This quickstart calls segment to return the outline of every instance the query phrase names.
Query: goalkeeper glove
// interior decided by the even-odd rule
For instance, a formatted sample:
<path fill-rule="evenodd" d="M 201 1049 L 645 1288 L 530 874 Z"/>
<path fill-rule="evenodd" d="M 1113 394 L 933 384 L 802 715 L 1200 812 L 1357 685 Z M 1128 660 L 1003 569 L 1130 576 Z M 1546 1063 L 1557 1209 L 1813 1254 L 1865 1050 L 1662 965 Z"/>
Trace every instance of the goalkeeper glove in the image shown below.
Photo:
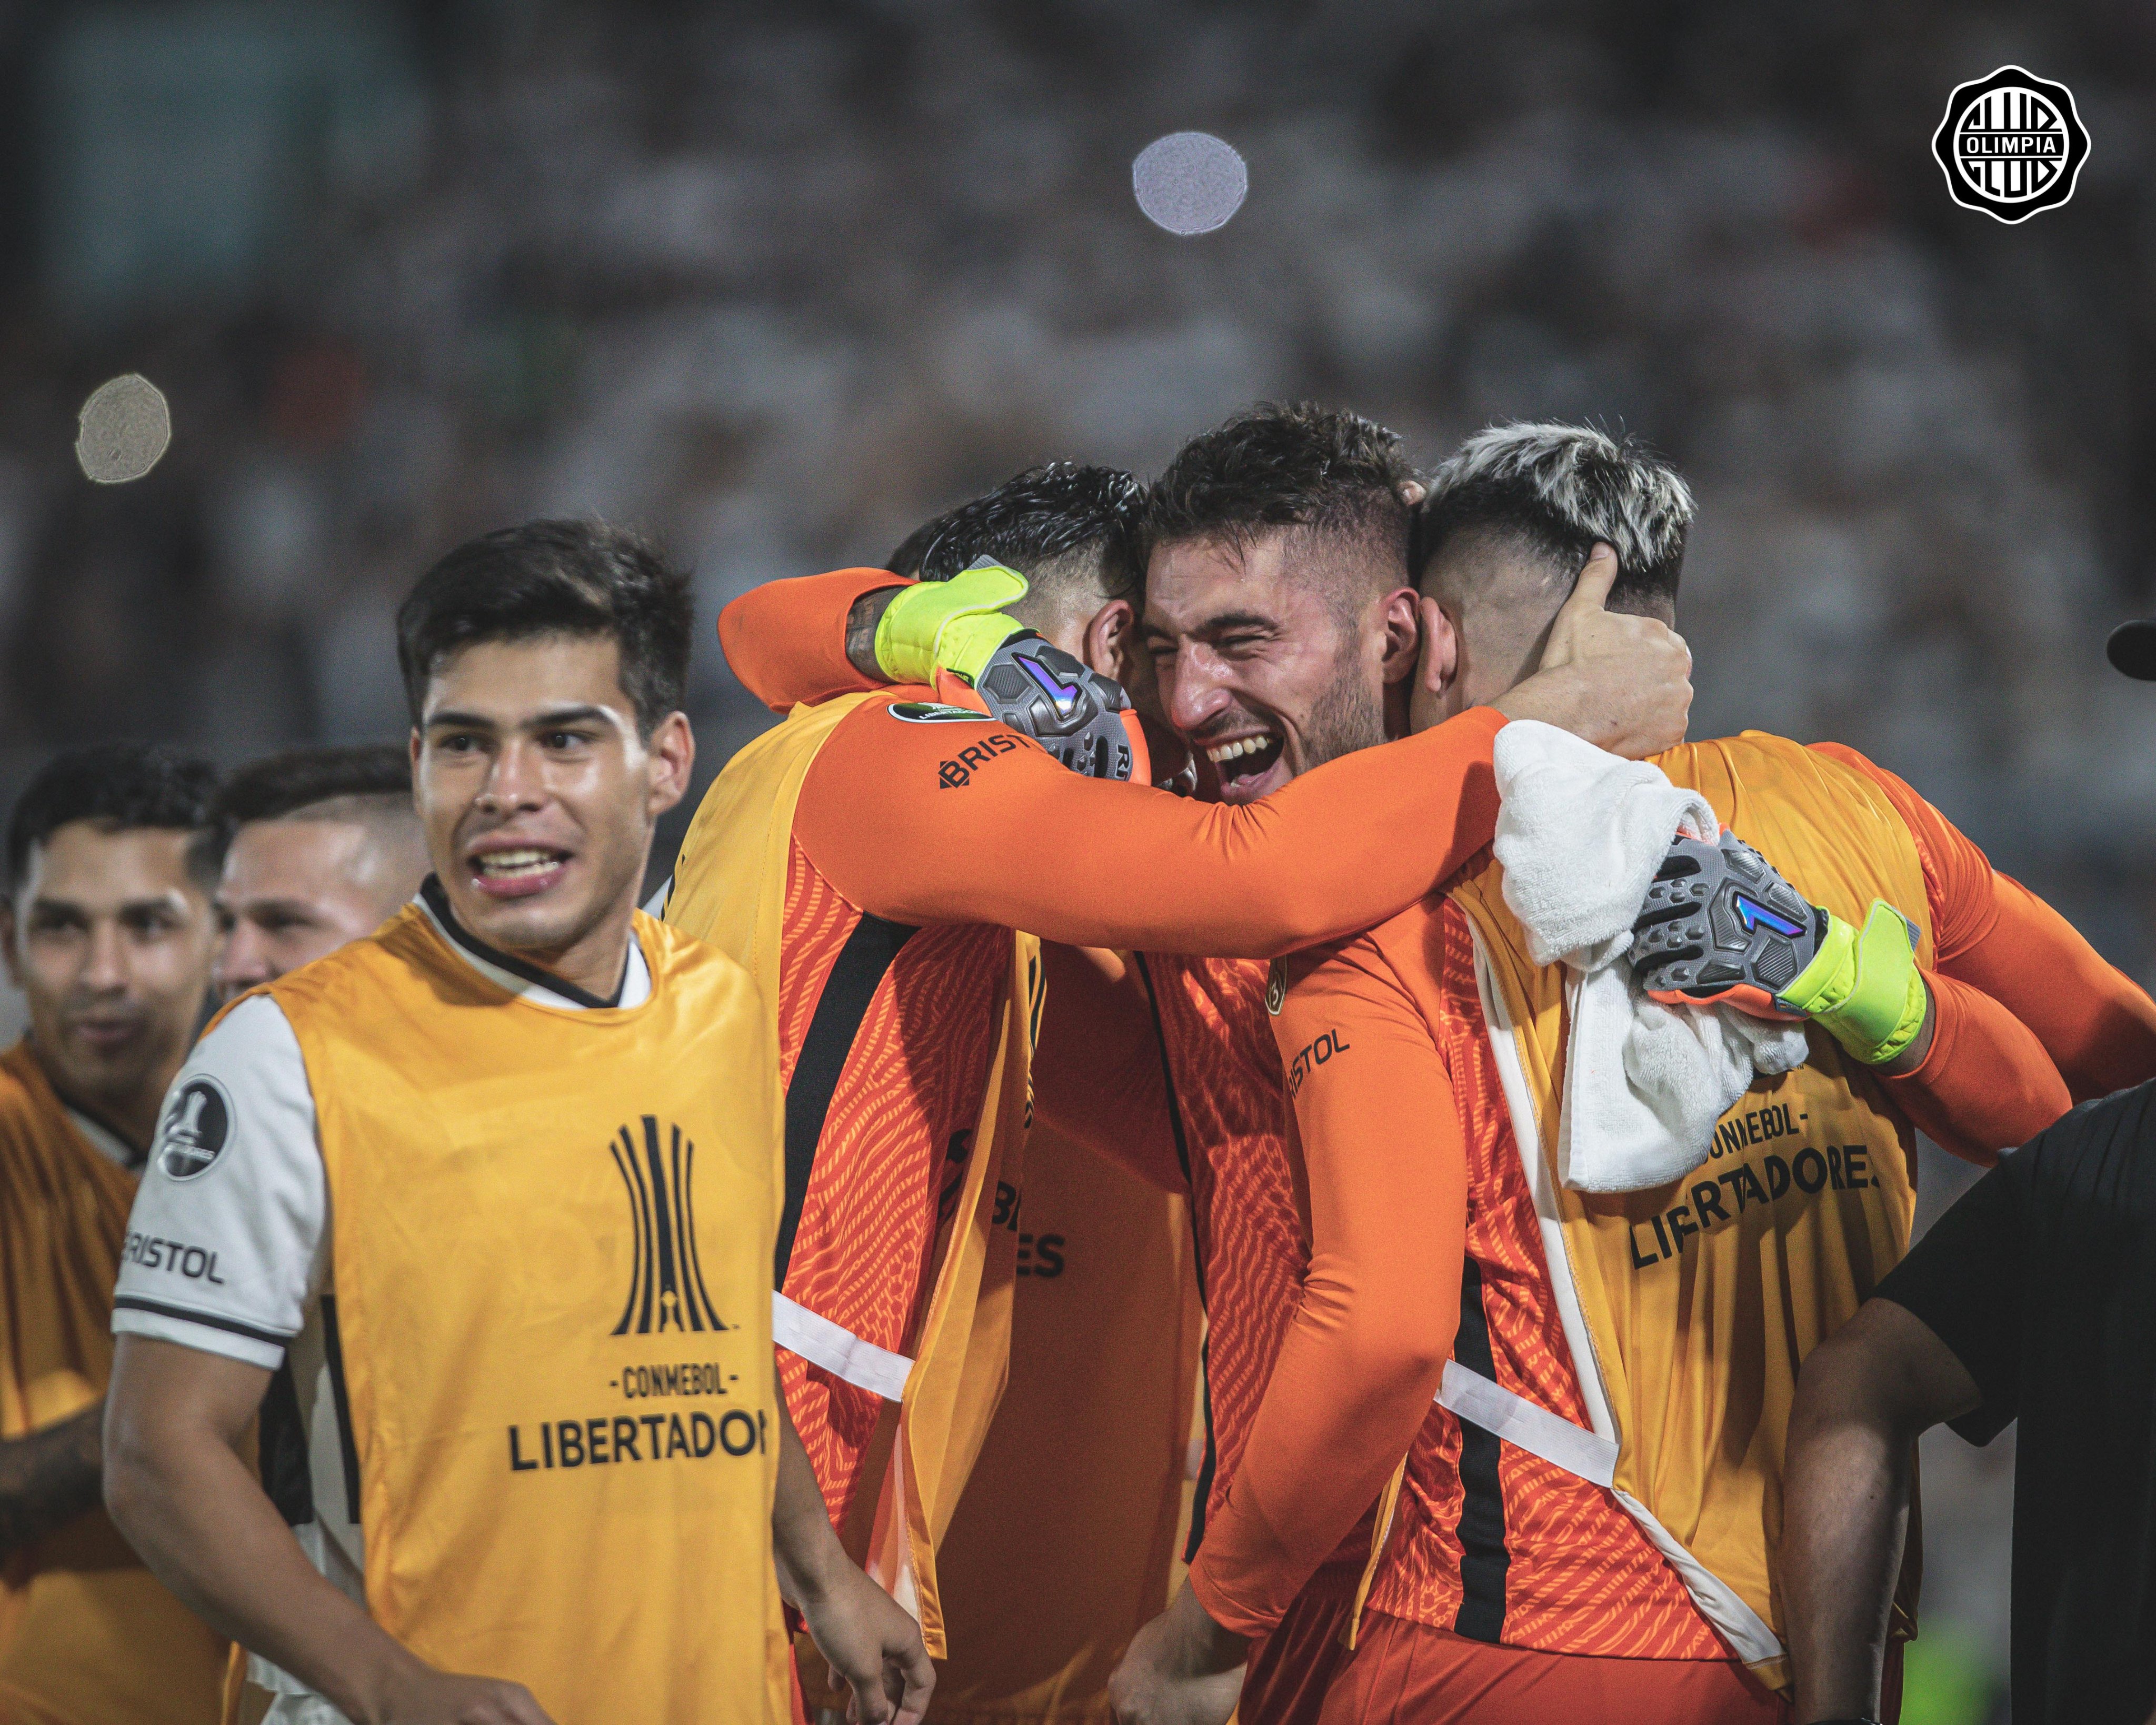
<path fill-rule="evenodd" d="M 1728 1004 L 1758 1018 L 1816 1020 L 1847 1051 L 1866 1065 L 1881 1065 L 1897 1057 L 1921 1032 L 1928 1008 L 1929 993 L 1915 959 L 1917 931 L 1897 909 L 1875 899 L 1861 930 L 1808 901 L 1756 850 L 1724 828 L 1713 845 L 1680 834 L 1673 840 L 1635 921 L 1630 958 L 1650 998 L 1673 1004 Z"/>
<path fill-rule="evenodd" d="M 1051 756 L 1083 776 L 1147 783 L 1151 771 L 1142 731 L 1122 687 L 1003 614 L 998 607 L 1015 603 L 1029 591 L 1024 576 L 984 558 L 947 581 L 922 583 L 899 590 L 879 623 L 875 643 L 879 666 L 895 681 L 942 684 L 952 677 L 972 690 L 973 703 L 1009 727 L 1036 740 Z"/>
<path fill-rule="evenodd" d="M 1026 629 L 1002 610 L 1025 598 L 1029 586 L 1024 575 L 983 558 L 946 581 L 921 582 L 899 589 L 883 613 L 875 636 L 875 658 L 885 675 L 895 683 L 934 685 L 937 670 L 950 672 L 975 688 L 995 650 Z"/>

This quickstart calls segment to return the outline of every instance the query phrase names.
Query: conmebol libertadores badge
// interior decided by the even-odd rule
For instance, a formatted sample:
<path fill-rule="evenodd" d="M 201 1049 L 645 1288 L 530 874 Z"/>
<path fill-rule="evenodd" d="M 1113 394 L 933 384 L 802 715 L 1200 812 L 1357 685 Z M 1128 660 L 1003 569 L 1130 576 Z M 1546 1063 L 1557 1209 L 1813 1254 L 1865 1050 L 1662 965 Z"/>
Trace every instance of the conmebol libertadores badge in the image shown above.
<path fill-rule="evenodd" d="M 2091 144 L 2068 88 L 2010 65 L 1955 89 L 1932 142 L 1955 202 L 2011 225 L 2069 200 Z"/>

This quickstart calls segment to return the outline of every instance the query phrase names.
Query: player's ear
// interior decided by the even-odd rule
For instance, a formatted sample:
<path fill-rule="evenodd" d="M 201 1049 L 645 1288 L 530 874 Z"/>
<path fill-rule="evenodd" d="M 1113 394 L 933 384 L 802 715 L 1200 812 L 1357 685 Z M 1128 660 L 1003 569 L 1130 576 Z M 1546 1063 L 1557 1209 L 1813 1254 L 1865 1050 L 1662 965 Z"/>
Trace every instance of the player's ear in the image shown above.
<path fill-rule="evenodd" d="M 677 805 L 687 793 L 690 785 L 695 755 L 694 732 L 685 715 L 678 711 L 667 715 L 654 729 L 646 746 L 647 770 L 650 777 L 647 812 L 654 818 Z"/>
<path fill-rule="evenodd" d="M 1080 656 L 1091 670 L 1128 685 L 1127 662 L 1136 653 L 1136 614 L 1127 599 L 1116 598 L 1098 611 L 1085 629 Z"/>
<path fill-rule="evenodd" d="M 1458 675 L 1459 639 L 1455 626 L 1435 599 L 1426 596 L 1417 596 L 1416 608 L 1420 636 L 1419 683 L 1423 691 L 1434 696 L 1443 696 Z"/>
<path fill-rule="evenodd" d="M 1400 588 L 1388 594 L 1383 603 L 1384 640 L 1381 669 L 1383 680 L 1388 685 L 1403 682 L 1414 671 L 1420 646 L 1421 632 L 1418 615 L 1419 597 L 1412 588 Z"/>

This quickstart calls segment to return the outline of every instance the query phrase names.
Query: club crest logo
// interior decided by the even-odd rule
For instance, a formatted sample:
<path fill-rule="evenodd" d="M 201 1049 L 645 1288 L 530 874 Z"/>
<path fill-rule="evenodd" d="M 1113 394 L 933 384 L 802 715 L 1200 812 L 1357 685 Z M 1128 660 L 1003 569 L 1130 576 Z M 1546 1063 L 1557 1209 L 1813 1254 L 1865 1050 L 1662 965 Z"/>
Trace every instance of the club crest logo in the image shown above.
<path fill-rule="evenodd" d="M 167 1177 L 177 1182 L 198 1178 L 215 1165 L 229 1142 L 234 1112 L 229 1094 L 219 1081 L 204 1074 L 189 1079 L 173 1096 L 162 1118 L 151 1159 Z"/>
<path fill-rule="evenodd" d="M 608 1146 L 629 1199 L 634 1259 L 628 1297 L 612 1335 L 661 1333 L 668 1330 L 717 1332 L 729 1327 L 719 1319 L 706 1292 L 696 1247 L 692 1189 L 695 1147 L 677 1126 L 669 1127 L 665 1142 L 654 1117 L 641 1117 L 641 1142 L 634 1129 L 624 1125 Z"/>
<path fill-rule="evenodd" d="M 1955 202 L 2011 225 L 2069 201 L 2091 144 L 2068 88 L 2010 65 L 1955 89 L 1932 142 Z"/>

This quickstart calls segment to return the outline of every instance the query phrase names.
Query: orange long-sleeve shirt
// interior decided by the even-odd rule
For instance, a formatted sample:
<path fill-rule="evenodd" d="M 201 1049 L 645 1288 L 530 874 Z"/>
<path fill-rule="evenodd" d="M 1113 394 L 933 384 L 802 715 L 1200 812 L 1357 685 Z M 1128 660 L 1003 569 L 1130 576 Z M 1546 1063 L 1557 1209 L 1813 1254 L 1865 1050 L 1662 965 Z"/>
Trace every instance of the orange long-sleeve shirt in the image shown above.
<path fill-rule="evenodd" d="M 1143 990 L 1091 998 L 1051 953 L 1048 1030 L 1036 1077 L 1043 1115 L 1162 1184 L 1190 1188 L 1213 1336 L 1209 1367 L 1217 1475 L 1209 1481 L 1212 1520 L 1220 1520 L 1268 1389 L 1310 1244 L 1293 1233 L 1293 1185 L 1277 1079 L 1243 1052 L 1268 1045 L 1260 983 L 1237 963 L 1155 957 Z M 2066 1104 L 2047 1051 L 2078 1094 L 2115 1087 L 2138 1061 L 2156 1070 L 2156 1010 L 2039 900 L 1991 869 L 1981 852 L 1900 781 L 1832 745 L 1821 747 L 1872 773 L 1907 818 L 1922 857 L 1940 968 L 1932 977 L 1938 1017 L 1932 1052 L 1917 1071 L 1891 1082 L 1897 1100 L 1924 1130 L 1958 1153 L 1980 1158 L 2047 1124 Z M 737 675 L 774 707 L 869 685 L 844 656 L 847 614 L 860 595 L 897 583 L 885 571 L 852 571 L 765 585 L 729 608 L 720 629 Z M 1345 1322 L 1354 1286 L 1324 1266 L 1312 1321 Z M 1458 1258 L 1454 1258 L 1452 1306 L 1435 1314 L 1447 1350 L 1458 1304 Z M 1337 1507 L 1314 1501 L 1315 1525 L 1338 1522 Z M 1255 1634 L 1277 1613 L 1260 1612 L 1237 1625 Z M 1370 1500 L 1366 1492 L 1334 1538 L 1348 1533 Z M 2052 978 L 2068 978 L 2074 998 L 2051 998 Z M 1239 1537 L 1232 1527 L 1206 1544 L 1224 1550 Z"/>
<path fill-rule="evenodd" d="M 1355 927 L 1409 902 L 1486 840 L 1495 819 L 1489 748 L 1502 718 L 1485 709 L 1404 745 L 1312 773 L 1280 798 L 1240 809 L 1194 803 L 1148 788 L 1073 775 L 1030 741 L 980 716 L 921 709 L 902 691 L 882 691 L 834 726 L 803 777 L 790 834 L 776 1004 L 790 1115 L 814 1120 L 814 1155 L 785 1261 L 783 1290 L 803 1307 L 882 1348 L 906 1351 L 933 1256 L 939 1204 L 953 1170 L 963 1167 L 985 1082 L 989 998 L 1008 967 L 1013 927 L 1072 942 L 1264 956 Z M 835 1517 L 850 1512 L 880 1410 L 873 1394 L 789 1354 L 781 1360 L 789 1404 Z M 854 587 L 889 578 L 872 572 L 827 580 L 819 603 L 835 639 Z M 793 1080 L 807 1048 L 824 1088 L 819 1106 L 803 1106 Z M 759 637 L 731 608 L 721 624 L 742 668 Z M 1341 838 L 1351 819 L 1371 822 L 1362 853 Z"/>
<path fill-rule="evenodd" d="M 1311 1254 L 1305 1284 L 1228 1493 L 1192 1570 L 1192 1585 L 1215 1620 L 1245 1634 L 1262 1634 L 1360 1517 L 1404 1453 L 1410 1457 L 1396 1550 L 1371 1598 L 1373 1608 L 1450 1626 L 1475 1530 L 1461 1528 L 1460 1423 L 1430 1402 L 1446 1360 L 1461 1339 L 1463 1272 L 1475 1267 L 1483 1346 L 1506 1365 L 1493 1374 L 1578 1422 L 1584 1414 L 1557 1323 L 1534 1216 L 1495 1089 L 1461 913 L 1436 896 L 1368 933 L 1286 961 L 1291 983 L 1275 1025 L 1298 1132 L 1291 1148 Z M 1839 747 L 1833 751 L 1886 788 L 1918 842 L 1936 948 L 1934 1042 L 1922 1065 L 1886 1086 L 1924 1130 L 1979 1160 L 2039 1131 L 2069 1104 L 2067 1071 L 2082 1085 L 2134 1081 L 2156 1072 L 2156 1005 L 1900 781 Z M 1507 1501 L 1522 1506 L 1503 1530 L 1512 1574 L 1505 1639 L 1575 1651 L 1668 1657 L 1725 1656 L 1666 1567 L 1607 1496 L 1507 1445 L 1499 1461 Z"/>

